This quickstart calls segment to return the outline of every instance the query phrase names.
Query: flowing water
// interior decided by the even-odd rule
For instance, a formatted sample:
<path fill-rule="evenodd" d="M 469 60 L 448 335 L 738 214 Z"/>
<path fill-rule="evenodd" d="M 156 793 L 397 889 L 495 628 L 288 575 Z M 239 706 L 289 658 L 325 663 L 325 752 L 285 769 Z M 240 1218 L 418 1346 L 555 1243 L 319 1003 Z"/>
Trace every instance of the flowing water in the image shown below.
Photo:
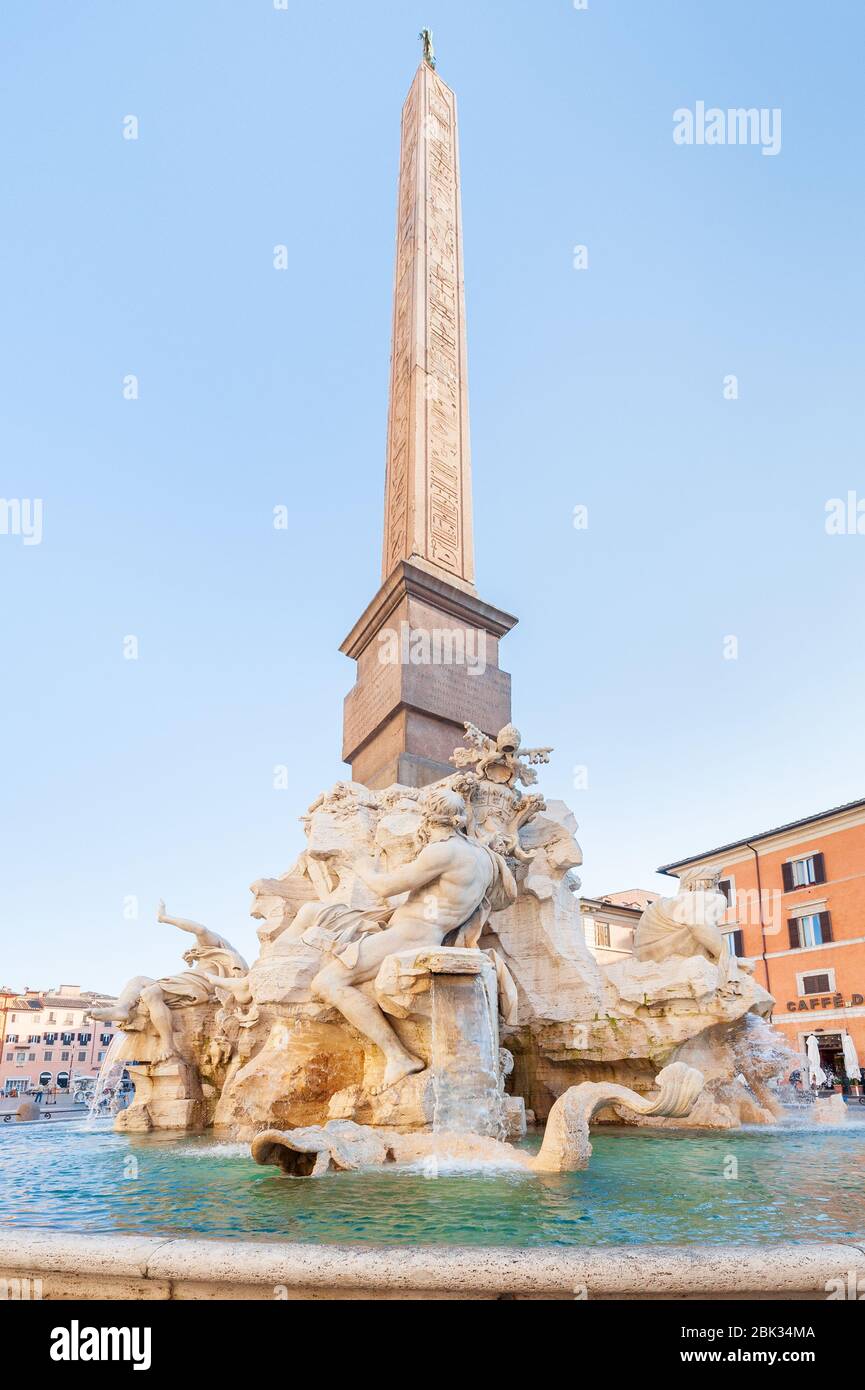
<path fill-rule="evenodd" d="M 433 1128 L 435 1132 L 476 1134 L 497 1138 L 504 1137 L 501 1119 L 502 1085 L 499 1066 L 498 1045 L 486 990 L 481 975 L 452 976 L 434 975 L 432 985 L 431 1069 L 433 1081 L 434 1107 Z"/>
<path fill-rule="evenodd" d="M 116 1093 L 123 1075 L 125 1063 L 116 1059 L 126 1035 L 118 1031 L 112 1038 L 109 1044 L 88 1103 L 88 1114 L 91 1121 L 96 1121 L 103 1109 L 103 1102 L 108 1102 L 106 1091 L 111 1088 L 112 1098 L 116 1097 Z"/>
<path fill-rule="evenodd" d="M 865 1122 L 851 1115 L 846 1126 L 759 1127 L 731 1132 L 686 1132 L 602 1127 L 594 1130 L 591 1168 L 575 1174 L 543 1175 L 517 1170 L 467 1171 L 458 1164 L 440 1166 L 436 1177 L 419 1170 L 378 1169 L 297 1180 L 251 1161 L 247 1145 L 220 1143 L 212 1137 L 114 1134 L 109 1120 L 0 1125 L 0 1227 L 37 1227 L 79 1231 L 274 1239 L 307 1242 L 556 1246 L 659 1243 L 699 1244 L 862 1239 L 865 1234 Z"/>

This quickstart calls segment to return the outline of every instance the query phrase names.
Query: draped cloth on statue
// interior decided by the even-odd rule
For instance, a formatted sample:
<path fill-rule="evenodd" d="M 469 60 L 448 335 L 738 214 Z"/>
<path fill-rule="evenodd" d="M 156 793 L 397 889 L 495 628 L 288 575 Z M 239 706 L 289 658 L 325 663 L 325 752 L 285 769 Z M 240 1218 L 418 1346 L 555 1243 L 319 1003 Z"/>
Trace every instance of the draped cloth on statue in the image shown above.
<path fill-rule="evenodd" d="M 383 930 L 395 909 L 389 906 L 379 909 L 355 909 L 339 903 L 323 907 L 314 924 L 301 934 L 303 942 L 338 958 L 347 968 L 352 969 L 356 966 L 361 944 L 368 935 Z"/>
<path fill-rule="evenodd" d="M 200 1004 L 210 1002 L 214 996 L 213 987 L 203 974 L 193 971 L 188 971 L 172 976 L 160 978 L 157 982 L 162 991 L 168 1008 L 175 1008 L 190 1004 Z"/>
<path fill-rule="evenodd" d="M 720 894 L 704 890 L 682 892 L 672 898 L 660 898 L 646 907 L 637 925 L 634 942 L 634 953 L 638 961 L 663 962 L 673 958 L 703 955 L 717 966 L 719 973 L 718 986 L 724 984 L 734 970 L 727 940 L 719 928 L 727 909 L 726 899 Z"/>
<path fill-rule="evenodd" d="M 245 975 L 249 968 L 245 960 L 226 940 L 210 933 L 211 945 L 198 944 L 184 959 L 194 960 L 199 967 L 157 980 L 169 1008 L 176 1008 L 191 1004 L 207 1003 L 214 998 L 214 986 L 206 979 L 206 974 L 228 978 Z"/>

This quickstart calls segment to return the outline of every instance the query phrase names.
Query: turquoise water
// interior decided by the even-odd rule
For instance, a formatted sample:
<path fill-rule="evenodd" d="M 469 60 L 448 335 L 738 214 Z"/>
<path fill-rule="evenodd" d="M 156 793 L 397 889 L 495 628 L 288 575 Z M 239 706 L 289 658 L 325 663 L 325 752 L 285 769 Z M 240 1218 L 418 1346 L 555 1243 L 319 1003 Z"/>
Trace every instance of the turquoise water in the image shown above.
<path fill-rule="evenodd" d="M 681 1133 L 625 1129 L 594 1131 L 592 1167 L 583 1173 L 543 1176 L 505 1169 L 487 1173 L 380 1170 L 330 1175 L 321 1179 L 293 1179 L 252 1162 L 246 1145 L 218 1143 L 210 1136 L 130 1136 L 114 1134 L 108 1121 L 0 1126 L 0 1226 L 163 1235 L 177 1234 L 325 1242 L 508 1245 L 593 1245 L 611 1243 L 703 1243 L 862 1238 L 865 1233 L 865 1123 L 851 1121 L 845 1128 Z"/>

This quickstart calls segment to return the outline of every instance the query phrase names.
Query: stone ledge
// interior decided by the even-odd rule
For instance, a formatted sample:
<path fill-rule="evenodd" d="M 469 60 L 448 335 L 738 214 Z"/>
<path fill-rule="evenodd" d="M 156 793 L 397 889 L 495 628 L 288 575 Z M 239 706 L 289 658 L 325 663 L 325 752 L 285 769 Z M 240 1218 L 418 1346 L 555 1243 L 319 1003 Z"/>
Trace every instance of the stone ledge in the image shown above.
<path fill-rule="evenodd" d="M 400 560 L 338 649 L 348 656 L 356 660 L 367 645 L 406 595 L 414 597 L 468 625 L 483 629 L 496 638 L 504 637 L 517 623 L 517 618 L 478 598 L 472 586 L 462 587 L 416 563 Z"/>
<path fill-rule="evenodd" d="M 0 1278 L 40 1278 L 45 1299 L 234 1299 L 477 1298 L 573 1299 L 583 1286 L 591 1299 L 687 1300 L 700 1299 L 826 1299 L 826 1281 L 848 1277 L 848 1271 L 865 1280 L 865 1245 L 819 1243 L 754 1246 L 612 1246 L 583 1249 L 303 1245 L 286 1243 L 57 1233 L 38 1230 L 0 1232 Z"/>

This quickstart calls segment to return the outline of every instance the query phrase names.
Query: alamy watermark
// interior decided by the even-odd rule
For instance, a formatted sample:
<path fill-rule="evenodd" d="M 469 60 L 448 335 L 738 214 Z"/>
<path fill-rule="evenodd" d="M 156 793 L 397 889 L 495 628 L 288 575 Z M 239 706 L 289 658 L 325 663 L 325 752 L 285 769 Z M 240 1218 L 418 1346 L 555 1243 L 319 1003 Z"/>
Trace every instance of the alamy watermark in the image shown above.
<path fill-rule="evenodd" d="M 694 109 L 678 108 L 673 113 L 673 141 L 678 145 L 759 145 L 764 156 L 775 156 L 781 151 L 781 108 L 730 108 L 706 107 L 705 101 L 697 100 Z"/>
<path fill-rule="evenodd" d="M 379 646 L 378 659 L 382 665 L 400 665 L 465 666 L 469 675 L 483 675 L 486 668 L 486 631 L 468 628 L 432 628 L 412 627 L 408 621 L 401 621 L 399 629 L 385 628 L 378 635 Z"/>
<path fill-rule="evenodd" d="M 865 535 L 865 498 L 859 498 L 854 490 L 848 490 L 846 499 L 838 498 L 828 499 L 825 504 L 825 530 L 828 535 Z"/>
<path fill-rule="evenodd" d="M 43 1296 L 42 1278 L 30 1276 L 10 1278 L 0 1278 L 0 1302 L 13 1301 L 41 1301 Z"/>
<path fill-rule="evenodd" d="M 50 1360 L 57 1362 L 131 1362 L 134 1370 L 148 1370 L 152 1363 L 152 1329 L 148 1327 L 82 1326 L 78 1319 L 72 1319 L 69 1326 L 57 1326 L 51 1331 Z"/>
<path fill-rule="evenodd" d="M 852 1269 L 836 1278 L 827 1280 L 824 1285 L 828 1301 L 865 1301 L 865 1277 L 861 1276 L 857 1270 Z"/>
<path fill-rule="evenodd" d="M 41 543 L 43 534 L 43 502 L 41 498 L 0 498 L 0 537 L 9 535 L 20 537 L 24 545 L 37 545 Z"/>

